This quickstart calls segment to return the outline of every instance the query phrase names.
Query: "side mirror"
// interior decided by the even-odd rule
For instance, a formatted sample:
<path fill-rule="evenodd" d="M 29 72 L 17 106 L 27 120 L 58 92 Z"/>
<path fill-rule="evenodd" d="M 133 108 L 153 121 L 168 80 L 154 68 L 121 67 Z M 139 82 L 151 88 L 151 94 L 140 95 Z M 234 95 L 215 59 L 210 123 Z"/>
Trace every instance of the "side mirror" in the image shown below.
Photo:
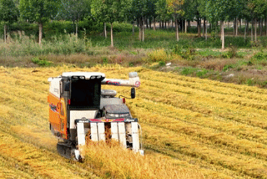
<path fill-rule="evenodd" d="M 135 88 L 131 88 L 131 98 L 134 99 L 136 95 L 135 94 Z"/>

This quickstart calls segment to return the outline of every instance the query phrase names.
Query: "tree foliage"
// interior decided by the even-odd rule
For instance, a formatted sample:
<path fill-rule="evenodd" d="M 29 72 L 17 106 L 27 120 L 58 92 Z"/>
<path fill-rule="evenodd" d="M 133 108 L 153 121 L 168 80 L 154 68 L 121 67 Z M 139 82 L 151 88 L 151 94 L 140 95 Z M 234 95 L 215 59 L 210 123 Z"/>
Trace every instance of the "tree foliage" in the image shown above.
<path fill-rule="evenodd" d="M 185 12 L 182 7 L 183 4 L 184 6 L 184 0 L 166 0 L 167 4 L 167 9 L 168 13 L 173 14 L 179 16 L 184 16 Z"/>
<path fill-rule="evenodd" d="M 114 46 L 113 41 L 113 23 L 116 21 L 122 21 L 128 18 L 126 17 L 129 16 L 131 7 L 131 0 L 93 0 L 92 3 L 92 13 L 95 17 L 97 19 L 101 22 L 107 22 L 111 23 L 111 44 L 112 48 Z"/>
<path fill-rule="evenodd" d="M 59 4 L 59 0 L 20 0 L 20 5 L 19 7 L 22 18 L 27 20 L 31 22 L 35 22 L 42 23 L 54 18 L 57 15 L 58 11 Z"/>
<path fill-rule="evenodd" d="M 11 23 L 17 21 L 19 14 L 18 8 L 15 5 L 14 1 L 12 0 L 0 0 L 0 21 L 4 22 L 5 24 L 7 23 Z"/>
<path fill-rule="evenodd" d="M 73 21 L 77 21 L 82 20 L 85 16 L 89 16 L 91 11 L 91 1 L 89 0 L 78 0 L 80 1 L 74 0 L 61 0 L 60 3 L 60 16 L 64 19 Z"/>
<path fill-rule="evenodd" d="M 214 0 L 210 1 L 206 1 L 206 10 L 205 12 L 207 16 L 210 21 L 217 21 L 221 20 L 223 21 L 232 19 L 233 17 L 237 17 L 239 16 L 242 9 L 242 7 L 239 0 Z"/>
<path fill-rule="evenodd" d="M 112 23 L 116 21 L 122 21 L 126 19 L 129 14 L 131 6 L 131 0 L 93 0 L 92 3 L 92 13 L 99 21 L 103 22 L 107 22 Z"/>

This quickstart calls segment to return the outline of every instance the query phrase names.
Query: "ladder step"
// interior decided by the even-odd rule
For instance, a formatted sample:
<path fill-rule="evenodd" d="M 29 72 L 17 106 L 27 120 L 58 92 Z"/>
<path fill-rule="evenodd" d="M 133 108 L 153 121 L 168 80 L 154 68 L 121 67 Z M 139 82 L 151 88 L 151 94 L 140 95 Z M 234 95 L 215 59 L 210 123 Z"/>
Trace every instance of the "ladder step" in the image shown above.
<path fill-rule="evenodd" d="M 94 141 L 98 141 L 98 134 L 97 123 L 90 123 L 91 133 L 91 140 Z"/>
<path fill-rule="evenodd" d="M 105 128 L 104 123 L 98 123 L 98 136 L 99 134 L 98 138 L 99 136 L 99 141 L 105 141 Z"/>
<path fill-rule="evenodd" d="M 125 123 L 118 123 L 119 131 L 119 140 L 122 146 L 126 148 L 126 138 L 125 127 Z"/>
<path fill-rule="evenodd" d="M 111 122 L 111 131 L 112 139 L 117 140 L 115 141 L 119 141 L 118 127 L 118 123 L 116 122 Z"/>
<path fill-rule="evenodd" d="M 85 145 L 85 136 L 84 123 L 77 123 L 77 131 L 78 145 Z"/>
<path fill-rule="evenodd" d="M 132 136 L 133 146 L 133 150 L 136 152 L 138 152 L 140 148 L 139 139 L 138 128 L 138 124 L 137 122 L 133 122 L 131 123 L 132 127 Z"/>

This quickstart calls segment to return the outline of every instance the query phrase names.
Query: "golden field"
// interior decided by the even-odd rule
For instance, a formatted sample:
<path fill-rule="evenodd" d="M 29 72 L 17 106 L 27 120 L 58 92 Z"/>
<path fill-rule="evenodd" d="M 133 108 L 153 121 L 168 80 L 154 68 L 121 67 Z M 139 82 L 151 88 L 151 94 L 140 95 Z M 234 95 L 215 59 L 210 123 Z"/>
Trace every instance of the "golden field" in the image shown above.
<path fill-rule="evenodd" d="M 267 90 L 254 87 L 243 86 L 196 78 L 180 76 L 175 74 L 152 71 L 141 67 L 131 68 L 124 68 L 120 66 L 98 66 L 91 68 L 75 68 L 67 66 L 61 67 L 39 68 L 0 68 L 0 178 L 133 178 L 267 178 Z M 145 149 L 145 156 L 143 157 L 121 148 L 116 145 L 108 146 L 101 144 L 92 144 L 85 149 L 85 163 L 79 163 L 65 159 L 57 154 L 56 149 L 57 139 L 49 132 L 47 96 L 49 84 L 46 78 L 60 75 L 63 71 L 97 71 L 105 73 L 107 78 L 118 78 L 127 79 L 129 71 L 137 71 L 141 80 L 141 87 L 137 89 L 137 98 L 126 101 L 134 117 L 139 118 L 143 135 L 142 141 Z M 115 89 L 120 94 L 129 96 L 131 89 L 126 87 L 104 86 L 108 89 Z"/>

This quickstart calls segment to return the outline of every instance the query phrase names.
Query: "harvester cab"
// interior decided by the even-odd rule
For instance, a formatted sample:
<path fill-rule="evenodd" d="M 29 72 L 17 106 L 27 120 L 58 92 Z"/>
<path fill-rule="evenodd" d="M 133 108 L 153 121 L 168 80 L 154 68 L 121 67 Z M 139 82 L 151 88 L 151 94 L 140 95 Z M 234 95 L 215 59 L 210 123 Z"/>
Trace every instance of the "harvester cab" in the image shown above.
<path fill-rule="evenodd" d="M 140 86 L 140 81 L 137 72 L 133 72 L 129 73 L 129 80 L 111 79 L 106 79 L 105 74 L 96 72 L 65 72 L 60 76 L 48 79 L 50 85 L 48 98 L 49 108 L 49 116 L 50 130 L 59 140 L 57 147 L 58 152 L 63 156 L 67 158 L 71 158 L 76 160 L 80 160 L 84 157 L 81 154 L 81 146 L 84 146 L 87 138 L 93 141 L 107 141 L 113 139 L 119 141 L 123 147 L 130 149 L 143 155 L 144 153 L 140 142 L 139 141 L 139 136 L 141 129 L 137 118 L 133 118 L 128 108 L 125 103 L 125 98 L 115 97 L 118 93 L 114 90 L 109 90 L 101 89 L 102 84 L 103 85 L 127 86 L 132 87 L 131 92 L 131 98 L 135 98 L 135 88 Z"/>

